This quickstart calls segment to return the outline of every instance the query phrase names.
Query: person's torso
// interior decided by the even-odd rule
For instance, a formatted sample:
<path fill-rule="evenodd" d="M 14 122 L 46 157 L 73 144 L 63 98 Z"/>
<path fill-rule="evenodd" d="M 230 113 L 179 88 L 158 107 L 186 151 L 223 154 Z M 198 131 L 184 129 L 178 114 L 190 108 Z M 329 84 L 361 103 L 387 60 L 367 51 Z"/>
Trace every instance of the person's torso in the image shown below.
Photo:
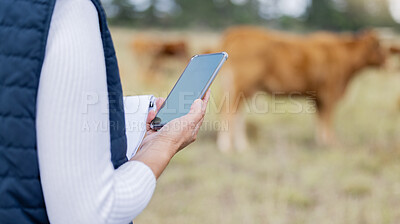
<path fill-rule="evenodd" d="M 45 55 L 47 37 L 55 0 L 37 0 L 33 1 L 21 0 L 5 0 L 0 2 L 0 223 L 48 223 L 45 205 L 40 180 L 37 153 L 35 116 L 36 118 L 36 100 L 41 70 Z M 120 82 L 117 62 L 111 37 L 107 27 L 106 18 L 99 0 L 92 0 L 98 12 L 101 34 L 104 50 L 109 98 L 111 148 L 112 162 L 115 169 L 127 161 L 126 154 L 126 146 L 125 125 L 122 98 L 122 90 Z"/>

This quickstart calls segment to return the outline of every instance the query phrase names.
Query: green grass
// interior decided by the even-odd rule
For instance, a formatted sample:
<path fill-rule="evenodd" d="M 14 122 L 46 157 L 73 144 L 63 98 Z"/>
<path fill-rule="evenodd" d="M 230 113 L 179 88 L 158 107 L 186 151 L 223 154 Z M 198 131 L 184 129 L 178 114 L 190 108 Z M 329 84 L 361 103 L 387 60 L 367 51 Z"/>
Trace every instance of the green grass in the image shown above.
<path fill-rule="evenodd" d="M 195 223 L 217 223 L 250 224 L 254 223 L 291 224 L 302 223 L 333 224 L 396 224 L 400 223 L 400 73 L 393 71 L 367 70 L 353 80 L 344 98 L 340 103 L 335 114 L 335 130 L 340 141 L 339 146 L 319 148 L 314 142 L 315 115 L 311 113 L 289 114 L 248 114 L 247 118 L 251 143 L 251 149 L 243 153 L 222 154 L 215 148 L 216 131 L 203 130 L 195 143 L 176 155 L 158 182 L 155 194 L 145 211 L 135 219 L 135 223 L 161 223 L 166 224 Z M 124 91 L 128 95 L 153 93 L 164 98 L 186 64 L 178 65 L 176 70 L 165 76 L 163 81 L 153 86 L 145 86 L 136 70 L 135 58 L 128 48 L 129 42 L 137 32 L 119 29 L 112 29 L 120 65 Z M 190 41 L 193 53 L 202 51 L 217 43 L 218 35 L 212 33 L 170 32 L 149 31 L 163 37 L 172 37 L 183 36 Z M 208 123 L 217 120 L 216 108 L 210 108 L 207 117 Z M 212 88 L 215 95 L 219 93 L 219 79 Z M 265 102 L 271 102 L 271 97 L 265 97 Z"/>

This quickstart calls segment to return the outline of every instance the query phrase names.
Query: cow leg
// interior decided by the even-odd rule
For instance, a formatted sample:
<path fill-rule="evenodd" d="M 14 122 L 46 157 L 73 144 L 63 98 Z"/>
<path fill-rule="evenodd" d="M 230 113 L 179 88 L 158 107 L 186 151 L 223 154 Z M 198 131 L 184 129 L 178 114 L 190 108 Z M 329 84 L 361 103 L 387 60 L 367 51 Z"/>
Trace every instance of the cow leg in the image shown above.
<path fill-rule="evenodd" d="M 317 101 L 318 117 L 316 136 L 317 143 L 321 145 L 331 145 L 336 144 L 336 140 L 335 135 L 333 131 L 332 125 L 333 107 L 334 109 L 333 104 L 329 106 L 320 102 Z"/>
<path fill-rule="evenodd" d="M 222 104 L 222 109 L 220 113 L 220 117 L 221 127 L 225 124 L 227 128 L 226 129 L 222 128 L 219 130 L 217 138 L 217 145 L 220 151 L 226 153 L 231 151 L 232 149 L 232 144 L 233 134 L 232 129 L 233 131 L 235 123 L 234 120 L 234 113 L 230 110 L 232 110 L 231 102 L 232 98 L 229 94 L 228 97 L 223 99 Z"/>
<path fill-rule="evenodd" d="M 233 148 L 233 144 L 235 136 L 235 130 L 237 130 L 237 121 L 236 123 L 237 115 L 238 111 L 233 110 L 233 108 L 231 107 L 221 112 L 221 117 L 220 121 L 222 122 L 226 122 L 227 129 L 221 129 L 218 134 L 217 143 L 219 149 L 223 152 L 230 152 Z"/>
<path fill-rule="evenodd" d="M 225 115 L 220 116 L 222 117 L 221 121 L 222 122 L 223 122 L 222 119 L 226 121 L 225 122 L 227 122 L 227 128 L 226 130 L 224 129 L 219 130 L 219 132 L 217 138 L 217 144 L 220 151 L 223 152 L 227 153 L 231 151 L 232 149 L 232 142 L 233 136 L 232 129 L 235 124 L 234 123 L 234 119 L 232 115 L 225 114 L 227 115 Z"/>
<path fill-rule="evenodd" d="M 222 122 L 226 122 L 227 130 L 221 129 L 218 134 L 217 143 L 219 149 L 223 152 L 230 152 L 233 148 L 233 143 L 238 143 L 233 140 L 237 137 L 236 134 L 238 129 L 243 128 L 238 124 L 237 120 L 240 115 L 241 111 L 237 110 L 239 109 L 242 103 L 243 99 L 244 98 L 240 97 L 239 91 L 235 90 L 231 84 L 230 86 L 225 89 L 227 98 L 224 98 L 222 109 L 220 115 L 221 119 L 219 120 Z M 229 82 L 226 84 L 230 84 Z"/>
<path fill-rule="evenodd" d="M 246 151 L 247 148 L 248 150 L 248 142 L 246 132 L 246 126 L 245 115 L 242 111 L 238 111 L 235 115 L 235 120 L 234 118 L 235 125 L 235 129 L 233 130 L 234 136 L 233 141 L 234 139 L 234 145 L 237 151 Z"/>
<path fill-rule="evenodd" d="M 248 143 L 247 139 L 246 130 L 245 114 L 240 110 L 235 110 L 228 114 L 223 115 L 228 125 L 227 124 L 228 130 L 220 130 L 218 137 L 217 142 L 219 149 L 223 152 L 229 152 L 234 148 L 239 151 L 245 151 L 248 147 Z"/>

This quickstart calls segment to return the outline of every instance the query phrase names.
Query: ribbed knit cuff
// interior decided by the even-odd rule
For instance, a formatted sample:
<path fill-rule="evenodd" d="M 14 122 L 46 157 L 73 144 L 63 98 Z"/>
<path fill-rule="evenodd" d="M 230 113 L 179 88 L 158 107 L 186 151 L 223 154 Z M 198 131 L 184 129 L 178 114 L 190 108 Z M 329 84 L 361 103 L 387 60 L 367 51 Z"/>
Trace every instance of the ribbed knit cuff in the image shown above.
<path fill-rule="evenodd" d="M 149 202 L 154 192 L 156 184 L 156 178 L 150 167 L 139 161 L 129 161 L 124 164 L 115 171 L 115 200 L 113 206 L 113 211 L 108 218 L 114 221 L 119 220 L 127 223 L 134 219 L 136 216 L 142 212 Z"/>

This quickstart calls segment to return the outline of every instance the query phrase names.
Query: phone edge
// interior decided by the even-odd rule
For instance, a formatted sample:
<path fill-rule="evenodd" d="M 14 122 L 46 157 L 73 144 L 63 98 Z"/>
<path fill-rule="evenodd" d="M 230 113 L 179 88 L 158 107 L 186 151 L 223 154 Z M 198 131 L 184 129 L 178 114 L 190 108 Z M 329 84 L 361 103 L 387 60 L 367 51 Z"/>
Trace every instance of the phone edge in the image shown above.
<path fill-rule="evenodd" d="M 202 99 L 205 95 L 208 90 L 215 79 L 216 76 L 222 67 L 222 65 L 226 62 L 228 58 L 228 54 L 225 52 L 219 52 L 223 54 L 223 58 L 218 66 L 211 77 L 210 78 L 208 82 L 203 90 L 204 91 L 200 94 L 200 98 L 198 99 Z"/>
<path fill-rule="evenodd" d="M 166 101 L 171 93 L 175 88 L 177 84 L 187 69 L 190 63 L 193 59 L 202 55 L 208 55 L 219 54 L 223 54 L 223 57 L 221 61 L 211 77 L 200 95 L 200 98 L 197 99 L 202 99 L 214 80 L 216 76 L 220 70 L 222 66 L 227 60 L 229 56 L 228 55 L 226 52 L 217 52 L 219 53 L 203 54 L 199 55 L 199 54 L 192 56 L 187 65 L 176 82 L 166 98 L 162 105 L 161 105 L 159 110 L 157 111 L 156 116 L 157 118 L 158 113 L 164 105 Z M 157 131 L 162 128 L 165 124 L 156 125 L 155 126 L 151 120 L 150 127 L 150 128 Z"/>

